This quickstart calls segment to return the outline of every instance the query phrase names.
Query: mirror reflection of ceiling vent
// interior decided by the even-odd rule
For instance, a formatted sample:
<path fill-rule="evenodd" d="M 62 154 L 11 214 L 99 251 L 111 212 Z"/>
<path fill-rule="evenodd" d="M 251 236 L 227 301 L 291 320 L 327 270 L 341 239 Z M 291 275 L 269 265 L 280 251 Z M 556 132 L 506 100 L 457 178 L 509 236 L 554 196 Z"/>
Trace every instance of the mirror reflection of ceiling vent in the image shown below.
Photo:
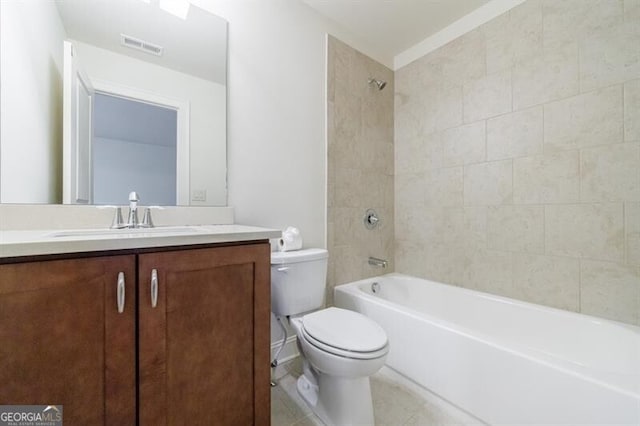
<path fill-rule="evenodd" d="M 138 50 L 151 54 L 158 56 L 162 56 L 163 52 L 163 47 L 154 44 L 125 34 L 120 34 L 121 38 L 121 45 Z"/>

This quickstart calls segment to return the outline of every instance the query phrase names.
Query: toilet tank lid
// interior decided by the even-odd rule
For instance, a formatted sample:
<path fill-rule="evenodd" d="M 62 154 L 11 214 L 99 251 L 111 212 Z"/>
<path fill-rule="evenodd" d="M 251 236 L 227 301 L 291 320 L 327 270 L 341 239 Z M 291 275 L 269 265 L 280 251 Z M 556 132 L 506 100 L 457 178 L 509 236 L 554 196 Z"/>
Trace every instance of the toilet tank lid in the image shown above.
<path fill-rule="evenodd" d="M 313 248 L 309 249 L 281 252 L 271 252 L 271 264 L 282 264 L 302 262 L 324 259 L 328 258 L 328 252 L 326 249 Z"/>

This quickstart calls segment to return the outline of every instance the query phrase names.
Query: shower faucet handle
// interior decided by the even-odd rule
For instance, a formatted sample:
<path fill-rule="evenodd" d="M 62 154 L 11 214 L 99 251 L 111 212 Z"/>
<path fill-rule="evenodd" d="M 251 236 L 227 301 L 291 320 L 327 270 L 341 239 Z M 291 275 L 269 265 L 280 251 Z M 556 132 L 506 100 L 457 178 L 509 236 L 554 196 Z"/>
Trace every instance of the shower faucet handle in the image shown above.
<path fill-rule="evenodd" d="M 367 210 L 363 219 L 363 222 L 365 226 L 368 230 L 372 230 L 376 228 L 380 223 L 380 219 L 377 213 L 372 209 L 367 209 Z"/>

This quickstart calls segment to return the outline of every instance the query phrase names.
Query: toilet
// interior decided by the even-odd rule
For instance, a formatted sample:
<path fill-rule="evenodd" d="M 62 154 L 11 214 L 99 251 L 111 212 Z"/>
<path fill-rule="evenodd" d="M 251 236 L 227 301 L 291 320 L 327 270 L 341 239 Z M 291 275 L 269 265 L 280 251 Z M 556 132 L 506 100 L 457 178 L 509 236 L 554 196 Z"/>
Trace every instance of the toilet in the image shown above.
<path fill-rule="evenodd" d="M 297 390 L 316 415 L 327 425 L 374 425 L 374 419 L 369 377 L 384 365 L 389 347 L 386 333 L 378 324 L 360 313 L 334 307 L 318 310 L 324 303 L 328 254 L 325 249 L 305 249 L 291 252 L 273 252 L 271 258 L 271 290 L 272 312 L 279 318 L 289 317 L 290 323 L 297 335 L 298 347 L 303 358 L 303 373 L 297 381 Z"/>

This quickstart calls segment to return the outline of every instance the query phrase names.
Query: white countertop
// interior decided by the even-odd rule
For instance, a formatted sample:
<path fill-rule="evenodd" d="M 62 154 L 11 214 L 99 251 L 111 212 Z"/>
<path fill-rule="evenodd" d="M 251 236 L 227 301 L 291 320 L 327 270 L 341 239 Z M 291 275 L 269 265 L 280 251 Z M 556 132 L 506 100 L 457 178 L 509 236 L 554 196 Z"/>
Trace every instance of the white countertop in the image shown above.
<path fill-rule="evenodd" d="M 280 230 L 271 229 L 240 225 L 197 225 L 199 226 L 158 227 L 147 230 L 141 229 L 129 230 L 89 229 L 67 230 L 14 230 L 0 231 L 0 258 L 68 253 L 147 248 L 200 244 L 236 242 L 278 238 L 282 235 Z"/>

